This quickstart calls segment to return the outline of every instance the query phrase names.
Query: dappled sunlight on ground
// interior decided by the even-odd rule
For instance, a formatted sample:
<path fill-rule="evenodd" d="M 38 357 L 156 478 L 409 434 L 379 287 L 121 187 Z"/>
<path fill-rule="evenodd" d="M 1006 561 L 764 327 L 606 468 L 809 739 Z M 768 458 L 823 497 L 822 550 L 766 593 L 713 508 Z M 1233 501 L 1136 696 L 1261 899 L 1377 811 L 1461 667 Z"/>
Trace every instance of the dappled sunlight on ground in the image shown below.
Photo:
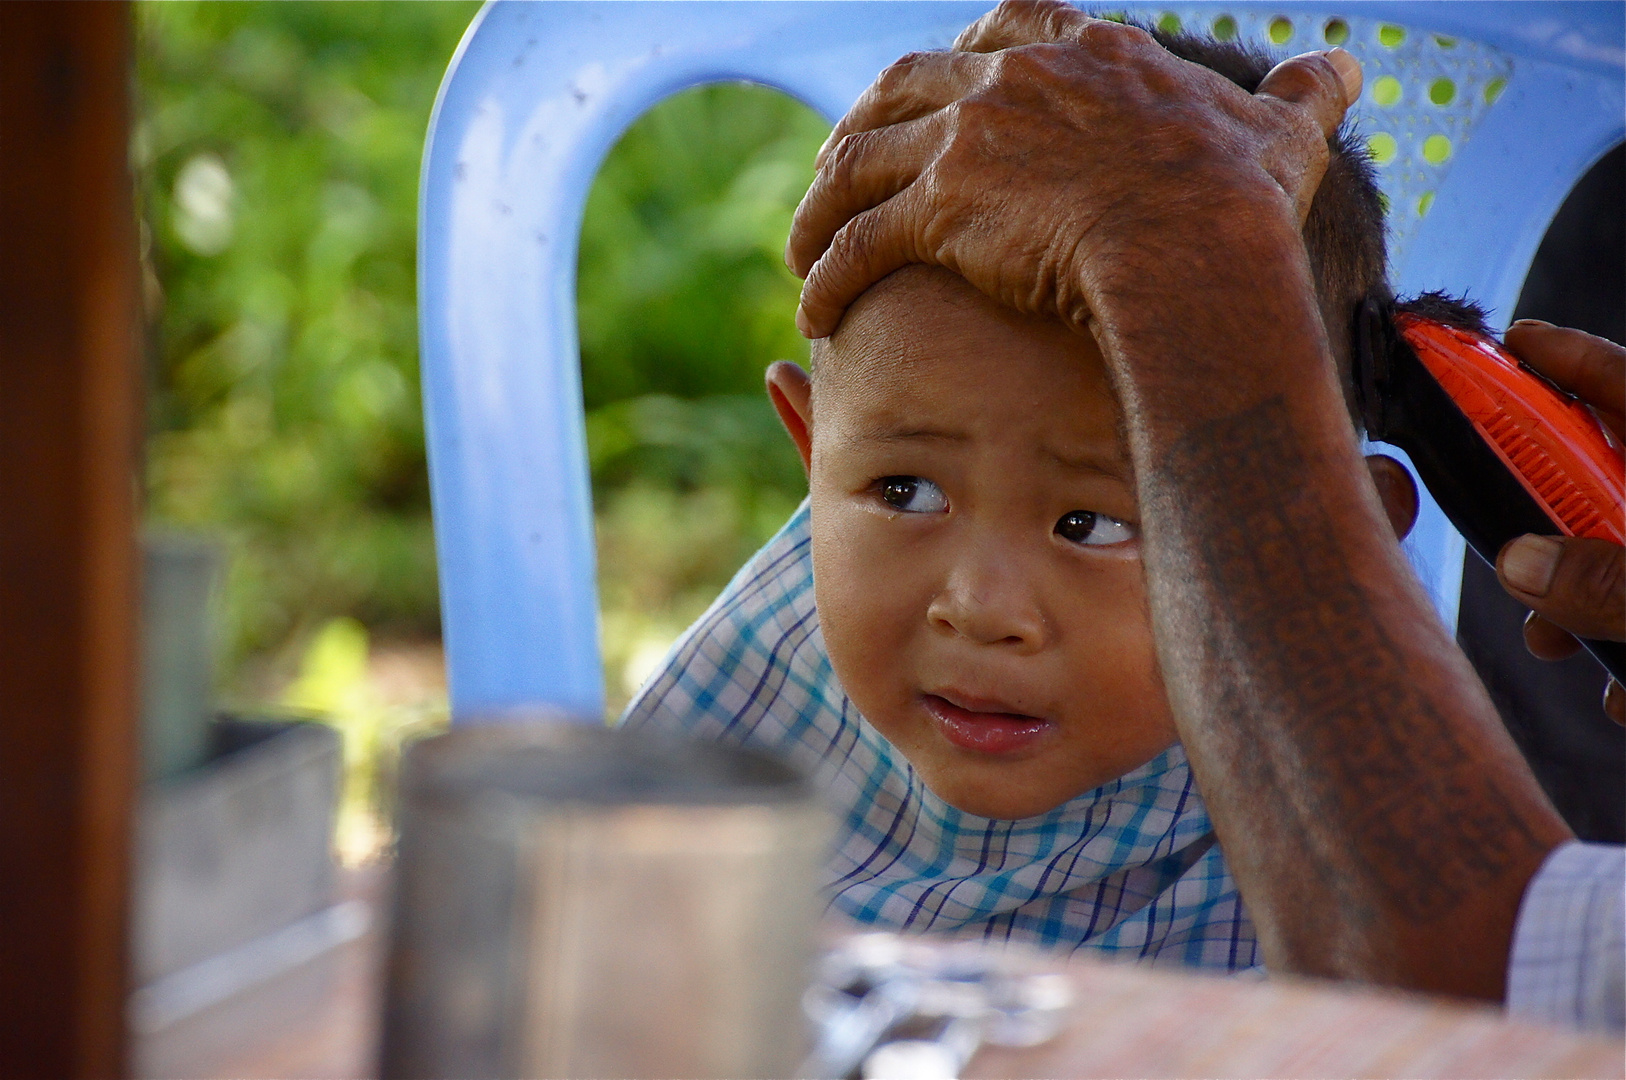
<path fill-rule="evenodd" d="M 449 717 L 443 650 L 436 642 L 370 642 L 366 629 L 354 620 L 343 618 L 331 620 L 316 633 L 307 648 L 297 676 L 280 695 L 283 707 L 310 714 L 336 728 L 343 737 L 346 776 L 336 826 L 335 845 L 341 861 L 349 867 L 373 861 L 386 851 L 391 840 L 390 818 L 401 748 L 411 740 L 444 729 Z"/>

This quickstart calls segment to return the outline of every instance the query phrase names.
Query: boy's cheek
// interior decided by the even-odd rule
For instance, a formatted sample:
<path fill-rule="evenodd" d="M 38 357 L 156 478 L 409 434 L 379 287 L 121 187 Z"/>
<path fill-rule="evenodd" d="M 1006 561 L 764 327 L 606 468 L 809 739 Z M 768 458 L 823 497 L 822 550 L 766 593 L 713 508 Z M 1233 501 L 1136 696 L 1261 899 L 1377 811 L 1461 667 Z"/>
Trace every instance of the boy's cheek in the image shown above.
<path fill-rule="evenodd" d="M 890 522 L 866 511 L 842 508 L 814 518 L 813 559 L 821 621 L 829 637 L 832 622 L 836 630 L 875 634 L 891 628 L 888 639 L 909 622 L 911 610 L 918 608 L 923 617 L 925 603 L 917 599 L 924 568 L 888 536 Z"/>
<path fill-rule="evenodd" d="M 813 521 L 813 556 L 816 598 L 822 632 L 837 675 L 861 711 L 881 705 L 876 696 L 894 697 L 906 680 L 907 655 L 916 629 L 923 626 L 930 589 L 930 571 L 920 558 L 890 542 L 886 519 L 862 510 L 815 506 Z"/>

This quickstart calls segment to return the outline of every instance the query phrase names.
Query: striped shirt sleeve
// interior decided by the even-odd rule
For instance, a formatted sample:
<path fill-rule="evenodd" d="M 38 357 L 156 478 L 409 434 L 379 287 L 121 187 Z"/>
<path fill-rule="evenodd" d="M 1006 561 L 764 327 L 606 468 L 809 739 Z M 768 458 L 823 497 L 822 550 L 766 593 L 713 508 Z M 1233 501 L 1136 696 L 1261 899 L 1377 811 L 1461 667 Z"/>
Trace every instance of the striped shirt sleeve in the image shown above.
<path fill-rule="evenodd" d="M 1518 1018 L 1608 1032 L 1626 1031 L 1626 847 L 1571 841 L 1551 853 L 1526 890 L 1516 925 L 1507 982 L 1507 1012 Z"/>

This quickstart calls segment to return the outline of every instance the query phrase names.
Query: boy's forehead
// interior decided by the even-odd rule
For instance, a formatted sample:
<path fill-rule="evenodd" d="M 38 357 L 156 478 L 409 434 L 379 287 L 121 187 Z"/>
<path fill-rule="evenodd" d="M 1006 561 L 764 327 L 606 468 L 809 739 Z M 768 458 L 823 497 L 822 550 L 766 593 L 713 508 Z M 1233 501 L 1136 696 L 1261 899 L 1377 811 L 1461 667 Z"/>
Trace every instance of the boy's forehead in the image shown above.
<path fill-rule="evenodd" d="M 933 437 L 945 442 L 1002 431 L 1004 438 L 1036 439 L 1055 455 L 1064 458 L 1087 446 L 1091 458 L 1122 456 L 1118 410 L 1094 341 L 1075 334 L 1058 321 L 1038 319 L 1003 308 L 954 275 L 934 268 L 910 267 L 882 281 L 850 308 L 839 330 L 815 355 L 815 415 L 828 433 L 861 440 Z"/>
<path fill-rule="evenodd" d="M 942 268 L 914 265 L 902 268 L 875 284 L 851 305 L 835 335 L 814 345 L 815 376 L 820 383 L 878 390 L 888 384 L 971 374 L 970 368 L 982 367 L 1018 376 L 1018 368 L 1039 369 L 1019 374 L 1048 376 L 1059 382 L 1083 381 L 1106 389 L 1105 371 L 1093 340 L 1073 333 L 1059 321 L 1028 316 L 999 305 L 958 276 Z"/>
<path fill-rule="evenodd" d="M 849 307 L 833 336 L 813 344 L 815 375 L 823 381 L 861 379 L 867 374 L 884 374 L 889 367 L 910 361 L 909 353 L 928 346 L 939 333 L 952 333 L 946 315 L 975 305 L 974 290 L 960 278 L 936 267 L 906 266 L 867 288 Z"/>
<path fill-rule="evenodd" d="M 871 285 L 850 306 L 835 334 L 828 341 L 829 346 L 839 350 L 880 330 L 888 329 L 910 314 L 944 314 L 957 311 L 969 313 L 1000 310 L 999 306 L 957 275 L 940 267 L 908 264 Z"/>

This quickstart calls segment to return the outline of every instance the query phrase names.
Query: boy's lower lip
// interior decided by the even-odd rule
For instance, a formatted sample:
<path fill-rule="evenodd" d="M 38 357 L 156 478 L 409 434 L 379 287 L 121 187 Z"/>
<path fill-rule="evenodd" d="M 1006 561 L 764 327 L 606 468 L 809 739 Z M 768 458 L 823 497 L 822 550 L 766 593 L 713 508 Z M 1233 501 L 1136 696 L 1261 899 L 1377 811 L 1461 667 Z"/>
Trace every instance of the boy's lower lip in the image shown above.
<path fill-rule="evenodd" d="M 925 694 L 923 700 L 927 711 L 932 717 L 940 733 L 952 744 L 964 749 L 986 754 L 1008 754 L 1030 747 L 1042 738 L 1052 725 L 1041 718 L 1006 712 L 981 712 L 963 708 L 938 695 Z"/>

